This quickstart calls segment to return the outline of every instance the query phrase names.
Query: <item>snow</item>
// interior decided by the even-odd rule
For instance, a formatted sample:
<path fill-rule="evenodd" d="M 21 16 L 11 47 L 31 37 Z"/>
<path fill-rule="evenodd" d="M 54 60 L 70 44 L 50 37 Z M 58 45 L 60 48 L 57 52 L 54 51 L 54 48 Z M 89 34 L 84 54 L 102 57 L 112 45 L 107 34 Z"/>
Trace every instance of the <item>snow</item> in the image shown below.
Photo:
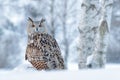
<path fill-rule="evenodd" d="M 71 70 L 55 71 L 45 71 L 25 70 L 21 71 L 15 70 L 10 71 L 4 70 L 0 70 L 0 80 L 120 80 L 120 75 L 119 77 L 120 71 L 120 64 L 108 64 L 105 69 L 92 69 L 76 70 Z M 75 68 L 77 67 L 73 66 L 71 66 Z"/>
<path fill-rule="evenodd" d="M 86 65 L 88 65 L 92 63 L 93 59 L 93 57 L 95 56 L 91 55 L 87 57 L 87 61 Z"/>

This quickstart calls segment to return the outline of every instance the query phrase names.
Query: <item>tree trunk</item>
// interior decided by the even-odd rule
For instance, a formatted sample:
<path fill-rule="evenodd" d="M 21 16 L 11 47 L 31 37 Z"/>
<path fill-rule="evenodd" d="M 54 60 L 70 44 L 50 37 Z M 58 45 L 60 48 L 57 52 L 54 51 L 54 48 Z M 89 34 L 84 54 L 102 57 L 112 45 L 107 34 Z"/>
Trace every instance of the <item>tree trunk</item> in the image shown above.
<path fill-rule="evenodd" d="M 111 0 L 101 0 L 101 11 L 100 9 L 101 14 L 100 23 L 99 27 L 98 32 L 96 43 L 96 46 L 95 51 L 93 55 L 92 67 L 95 68 L 103 68 L 105 65 L 106 59 L 106 55 L 108 43 L 108 37 L 110 26 L 111 21 L 112 7 L 113 1 Z"/>
<path fill-rule="evenodd" d="M 65 0 L 64 3 L 63 7 L 64 6 L 63 19 L 63 35 L 65 48 L 65 53 L 64 58 L 66 69 L 67 67 L 68 59 L 69 49 L 69 45 L 67 37 L 67 21 L 66 23 L 67 19 L 67 1 L 69 0 Z"/>
<path fill-rule="evenodd" d="M 80 42 L 79 46 L 80 45 L 79 47 L 80 55 L 79 68 L 84 68 L 88 67 L 86 65 L 87 60 L 87 56 L 91 55 L 94 51 L 95 47 L 96 32 L 98 28 L 99 17 L 100 16 L 96 14 L 98 14 L 99 6 L 99 0 L 83 0 L 81 6 L 81 18 L 79 28 L 80 36 L 79 40 L 80 39 L 79 43 Z"/>
<path fill-rule="evenodd" d="M 51 34 L 54 38 L 55 36 L 55 28 L 54 23 L 55 25 L 54 16 L 54 4 L 55 0 L 51 0 L 51 11 L 50 9 L 51 17 Z"/>

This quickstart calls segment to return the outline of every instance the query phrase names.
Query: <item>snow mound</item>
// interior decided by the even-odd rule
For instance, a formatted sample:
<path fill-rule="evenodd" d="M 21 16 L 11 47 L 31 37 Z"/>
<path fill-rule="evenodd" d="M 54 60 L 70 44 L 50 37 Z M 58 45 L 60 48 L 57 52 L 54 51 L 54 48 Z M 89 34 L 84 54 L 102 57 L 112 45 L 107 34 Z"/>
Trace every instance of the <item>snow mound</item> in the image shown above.
<path fill-rule="evenodd" d="M 120 64 L 108 64 L 105 69 L 86 69 L 73 71 L 69 70 L 53 71 L 37 71 L 30 69 L 32 70 L 27 69 L 28 70 L 22 70 L 24 69 L 20 70 L 20 69 L 22 65 L 16 68 L 16 70 L 9 71 L 1 70 L 0 71 L 0 80 L 120 80 Z M 71 63 L 72 66 L 70 66 L 75 68 L 75 64 L 74 67 Z M 26 69 L 26 66 L 24 65 L 23 67 Z"/>

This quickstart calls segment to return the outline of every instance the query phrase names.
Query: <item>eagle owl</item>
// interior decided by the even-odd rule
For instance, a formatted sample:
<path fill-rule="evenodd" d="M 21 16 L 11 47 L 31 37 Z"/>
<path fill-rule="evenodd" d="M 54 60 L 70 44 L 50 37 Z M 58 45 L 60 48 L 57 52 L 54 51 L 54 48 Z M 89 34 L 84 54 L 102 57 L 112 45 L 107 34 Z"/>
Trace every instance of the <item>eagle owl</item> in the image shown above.
<path fill-rule="evenodd" d="M 38 70 L 44 70 L 59 69 L 64 69 L 64 63 L 63 58 L 62 58 L 60 49 L 56 41 L 52 36 L 48 34 L 46 30 L 45 23 L 44 24 L 45 20 L 43 19 L 42 19 L 39 21 L 33 21 L 30 17 L 28 20 L 27 31 L 28 37 L 28 41 L 26 50 L 25 59 L 29 61 L 33 66 L 34 67 Z"/>

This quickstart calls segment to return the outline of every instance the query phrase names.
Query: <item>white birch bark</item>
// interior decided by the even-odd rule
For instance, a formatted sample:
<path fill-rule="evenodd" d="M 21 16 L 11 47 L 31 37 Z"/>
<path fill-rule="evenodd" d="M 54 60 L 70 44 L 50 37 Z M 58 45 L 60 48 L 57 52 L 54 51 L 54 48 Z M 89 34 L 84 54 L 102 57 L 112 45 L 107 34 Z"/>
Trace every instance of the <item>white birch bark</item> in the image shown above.
<path fill-rule="evenodd" d="M 92 68 L 103 68 L 105 65 L 106 59 L 106 55 L 108 43 L 108 37 L 111 21 L 112 7 L 113 1 L 111 0 L 101 0 L 100 4 L 101 2 L 101 10 L 100 8 L 101 15 L 99 27 L 96 41 L 96 46 L 95 51 L 93 55 L 93 60 L 91 66 L 92 64 Z"/>
<path fill-rule="evenodd" d="M 99 6 L 99 0 L 83 0 L 81 6 L 81 18 L 79 28 L 80 36 L 79 40 L 80 39 L 79 43 L 80 42 L 79 46 L 80 44 L 79 48 L 80 54 L 79 68 L 86 68 L 87 56 L 91 55 L 94 51 L 95 47 L 96 32 L 98 28 L 99 19 L 99 15 L 96 15 L 99 9 L 100 9 Z"/>

